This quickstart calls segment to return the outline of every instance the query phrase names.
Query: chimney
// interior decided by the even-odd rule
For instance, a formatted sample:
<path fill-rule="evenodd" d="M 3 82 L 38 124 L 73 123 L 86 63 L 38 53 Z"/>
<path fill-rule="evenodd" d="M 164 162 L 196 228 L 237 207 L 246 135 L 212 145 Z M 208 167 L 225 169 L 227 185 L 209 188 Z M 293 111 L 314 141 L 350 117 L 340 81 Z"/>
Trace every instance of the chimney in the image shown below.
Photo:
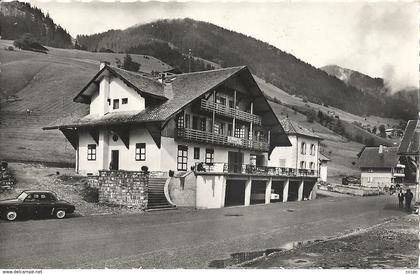
<path fill-rule="evenodd" d="M 100 61 L 100 65 L 99 70 L 102 70 L 107 64 L 109 67 L 110 63 L 111 62 L 106 61 Z"/>
<path fill-rule="evenodd" d="M 383 154 L 383 145 L 381 145 L 383 144 L 379 145 L 378 152 L 379 154 Z"/>
<path fill-rule="evenodd" d="M 165 97 L 167 97 L 169 99 L 173 99 L 173 92 L 172 83 L 170 81 L 166 81 L 162 84 L 164 84 L 164 93 Z"/>

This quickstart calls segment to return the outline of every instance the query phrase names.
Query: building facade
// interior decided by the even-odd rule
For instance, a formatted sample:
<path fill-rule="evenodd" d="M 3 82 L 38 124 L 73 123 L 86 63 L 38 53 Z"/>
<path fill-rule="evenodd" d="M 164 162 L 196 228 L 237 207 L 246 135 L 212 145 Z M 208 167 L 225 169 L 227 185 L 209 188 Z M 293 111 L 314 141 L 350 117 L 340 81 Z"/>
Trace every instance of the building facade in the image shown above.
<path fill-rule="evenodd" d="M 291 167 L 287 169 L 279 165 L 269 166 L 269 156 L 276 148 L 291 145 L 277 117 L 272 110 L 248 69 L 244 67 L 237 67 L 201 72 L 173 75 L 156 79 L 149 78 L 102 63 L 99 71 L 74 99 L 75 102 L 89 104 L 89 114 L 79 119 L 61 122 L 44 129 L 60 129 L 76 150 L 76 172 L 85 175 L 95 175 L 101 170 L 125 170 L 134 171 L 146 167 L 151 171 L 155 171 L 181 178 L 192 173 L 195 192 L 194 206 L 201 208 L 223 207 L 229 205 L 245 205 L 253 203 L 269 203 L 273 200 L 280 201 L 309 199 L 315 196 L 313 185 L 317 178 L 317 174 L 310 171 L 310 166 Z"/>
<path fill-rule="evenodd" d="M 398 147 L 388 147 L 381 145 L 378 147 L 365 147 L 360 154 L 358 161 L 358 165 L 361 171 L 361 185 L 368 187 L 377 187 L 382 188 L 404 183 L 405 171 L 404 173 L 405 166 L 400 162 L 400 158 L 398 155 Z"/>

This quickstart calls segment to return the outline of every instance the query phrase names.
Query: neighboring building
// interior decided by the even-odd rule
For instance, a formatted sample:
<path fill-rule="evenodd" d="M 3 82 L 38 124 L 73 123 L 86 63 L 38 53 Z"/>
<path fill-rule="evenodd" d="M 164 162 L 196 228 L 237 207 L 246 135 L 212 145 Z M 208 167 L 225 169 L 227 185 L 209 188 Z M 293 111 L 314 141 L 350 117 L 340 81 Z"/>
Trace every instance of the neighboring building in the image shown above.
<path fill-rule="evenodd" d="M 404 174 L 405 165 L 400 163 L 400 158 L 398 154 L 398 147 L 388 147 L 381 145 L 378 147 L 365 147 L 361 152 L 358 161 L 358 165 L 361 171 L 361 185 L 369 187 L 378 187 L 382 188 L 397 184 L 401 184 L 404 182 L 405 172 Z"/>
<path fill-rule="evenodd" d="M 319 161 L 319 145 L 322 138 L 311 131 L 305 128 L 298 123 L 285 118 L 280 121 L 283 128 L 286 133 L 291 144 L 289 147 L 280 147 L 282 146 L 275 147 L 270 156 L 268 164 L 271 166 L 277 166 L 285 168 L 306 171 L 318 176 L 319 169 L 318 165 Z"/>
<path fill-rule="evenodd" d="M 319 179 L 320 181 L 327 182 L 328 176 L 327 177 L 328 169 L 328 161 L 330 161 L 330 159 L 326 157 L 326 156 L 321 153 L 319 153 Z"/>
<path fill-rule="evenodd" d="M 150 170 L 168 174 L 173 171 L 177 177 L 189 178 L 181 183 L 182 189 L 175 189 L 171 195 L 183 195 L 184 183 L 189 183 L 195 195 L 184 195 L 181 200 L 183 205 L 195 206 L 199 208 L 214 208 L 230 205 L 248 205 L 252 203 L 269 203 L 272 199 L 278 201 L 299 200 L 316 197 L 313 186 L 318 174 L 309 170 L 309 166 L 293 167 L 289 170 L 282 169 L 278 164 L 273 167 L 267 166 L 269 156 L 276 148 L 291 145 L 281 125 L 246 66 L 175 75 L 158 80 L 149 78 L 102 63 L 99 71 L 73 100 L 76 102 L 90 104 L 90 113 L 82 118 L 46 127 L 45 129 L 60 129 L 76 150 L 76 171 L 84 175 L 97 174 L 99 170 L 140 170 L 142 166 L 147 166 Z M 195 198 L 186 201 L 186 196 Z M 315 158 L 309 162 L 317 162 Z M 189 176 L 193 171 L 194 177 Z M 315 154 L 318 150 L 313 148 Z"/>

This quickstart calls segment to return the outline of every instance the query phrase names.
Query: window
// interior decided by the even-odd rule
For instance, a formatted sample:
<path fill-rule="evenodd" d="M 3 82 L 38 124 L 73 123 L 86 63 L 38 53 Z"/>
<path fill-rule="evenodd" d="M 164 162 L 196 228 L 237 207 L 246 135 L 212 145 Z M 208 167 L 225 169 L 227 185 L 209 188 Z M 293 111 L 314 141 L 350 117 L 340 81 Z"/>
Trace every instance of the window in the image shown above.
<path fill-rule="evenodd" d="M 216 103 L 223 105 L 226 105 L 226 98 L 220 96 L 216 96 Z"/>
<path fill-rule="evenodd" d="M 214 132 L 215 134 L 219 134 L 219 131 L 220 127 L 218 123 L 215 123 L 214 126 Z"/>
<path fill-rule="evenodd" d="M 311 155 L 315 155 L 315 150 L 316 152 L 315 145 L 313 144 L 311 144 L 310 149 L 310 153 Z"/>
<path fill-rule="evenodd" d="M 121 104 L 127 104 L 128 102 L 128 98 L 122 98 Z"/>
<path fill-rule="evenodd" d="M 187 167 L 188 151 L 188 147 L 183 145 L 179 145 L 178 147 L 177 162 L 177 167 L 178 171 L 187 171 Z"/>
<path fill-rule="evenodd" d="M 191 115 L 187 114 L 185 116 L 185 128 L 190 128 L 190 116 Z"/>
<path fill-rule="evenodd" d="M 87 157 L 88 160 L 95 161 L 96 159 L 96 144 L 88 144 Z"/>
<path fill-rule="evenodd" d="M 245 128 L 243 127 L 239 128 L 235 128 L 235 137 L 240 138 L 245 138 Z"/>
<path fill-rule="evenodd" d="M 300 164 L 300 168 L 302 169 L 306 169 L 306 162 L 305 161 L 301 161 Z"/>
<path fill-rule="evenodd" d="M 184 128 L 184 117 L 185 116 L 181 115 L 179 117 L 178 115 L 177 122 L 177 128 Z"/>
<path fill-rule="evenodd" d="M 306 145 L 303 141 L 301 144 L 301 154 L 306 154 Z"/>
<path fill-rule="evenodd" d="M 214 149 L 206 149 L 205 163 L 208 164 L 213 164 L 214 162 Z"/>
<path fill-rule="evenodd" d="M 136 144 L 135 155 L 135 160 L 138 161 L 145 161 L 146 159 L 146 144 L 144 143 L 138 143 Z"/>
<path fill-rule="evenodd" d="M 201 119 L 200 130 L 205 131 L 206 131 L 206 119 L 204 118 Z"/>
<path fill-rule="evenodd" d="M 198 147 L 194 147 L 194 159 L 200 159 L 200 148 Z"/>
<path fill-rule="evenodd" d="M 114 99 L 113 102 L 113 109 L 119 109 L 119 99 Z"/>
<path fill-rule="evenodd" d="M 220 123 L 219 134 L 224 135 L 224 131 L 225 125 L 224 123 Z"/>
<path fill-rule="evenodd" d="M 313 170 L 315 169 L 315 163 L 314 162 L 310 162 L 310 169 Z"/>

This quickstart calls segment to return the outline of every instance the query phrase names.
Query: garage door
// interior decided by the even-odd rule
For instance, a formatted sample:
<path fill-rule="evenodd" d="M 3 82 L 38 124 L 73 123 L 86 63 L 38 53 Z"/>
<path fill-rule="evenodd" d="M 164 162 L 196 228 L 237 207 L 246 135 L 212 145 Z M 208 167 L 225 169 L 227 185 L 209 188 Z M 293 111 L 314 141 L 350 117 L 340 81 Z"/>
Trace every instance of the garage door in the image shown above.
<path fill-rule="evenodd" d="M 245 185 L 246 181 L 244 180 L 228 180 L 227 179 L 226 184 L 225 207 L 226 206 L 244 205 L 245 199 Z"/>

